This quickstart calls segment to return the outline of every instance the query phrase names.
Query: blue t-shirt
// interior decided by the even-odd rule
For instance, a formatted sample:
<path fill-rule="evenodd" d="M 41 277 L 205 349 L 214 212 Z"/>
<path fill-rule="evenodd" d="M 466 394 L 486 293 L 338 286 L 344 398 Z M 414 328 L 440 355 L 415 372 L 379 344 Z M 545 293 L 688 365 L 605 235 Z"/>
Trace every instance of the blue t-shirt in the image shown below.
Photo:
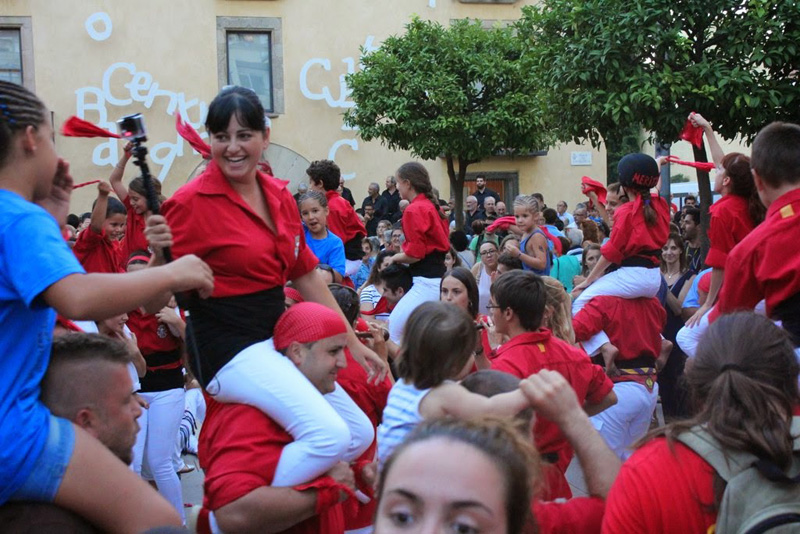
<path fill-rule="evenodd" d="M 700 280 L 705 273 L 712 271 L 713 269 L 710 268 L 700 271 L 693 281 L 691 286 L 686 295 L 683 303 L 681 308 L 695 308 L 700 307 L 699 301 L 699 297 L 698 288 Z"/>
<path fill-rule="evenodd" d="M 304 226 L 306 243 L 321 263 L 329 265 L 343 277 L 345 276 L 345 256 L 344 245 L 341 239 L 329 230 L 327 232 L 327 237 L 323 239 L 314 239 L 311 234 L 308 228 Z"/>
<path fill-rule="evenodd" d="M 4 503 L 28 478 L 42 451 L 48 435 L 49 411 L 40 401 L 40 384 L 48 365 L 56 313 L 39 297 L 49 286 L 71 274 L 85 272 L 63 238 L 53 217 L 42 208 L 9 191 L 0 190 L 0 356 L 0 466 L 0 504 Z"/>

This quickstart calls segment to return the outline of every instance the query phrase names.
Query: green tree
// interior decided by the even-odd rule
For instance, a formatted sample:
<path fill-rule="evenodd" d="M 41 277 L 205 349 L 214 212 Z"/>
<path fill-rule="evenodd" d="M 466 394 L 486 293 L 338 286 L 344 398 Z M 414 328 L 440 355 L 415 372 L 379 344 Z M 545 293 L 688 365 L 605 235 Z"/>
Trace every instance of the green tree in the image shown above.
<path fill-rule="evenodd" d="M 429 160 L 444 156 L 455 204 L 457 227 L 463 227 L 463 187 L 468 166 L 501 151 L 507 155 L 548 147 L 551 142 L 545 122 L 546 115 L 538 89 L 541 84 L 530 76 L 530 60 L 524 53 L 524 44 L 511 29 L 497 27 L 486 30 L 479 21 L 457 20 L 448 29 L 438 23 L 414 18 L 406 27 L 405 35 L 388 37 L 377 50 L 362 57 L 360 71 L 348 76 L 347 81 L 356 105 L 345 114 L 344 123 L 358 128 L 360 137 L 367 141 L 378 139 L 388 148 L 409 150 L 417 157 Z"/>
<path fill-rule="evenodd" d="M 597 146 L 602 140 L 611 153 L 620 142 L 619 129 L 635 124 L 653 133 L 658 140 L 668 143 L 675 141 L 690 111 L 697 111 L 710 120 L 719 134 L 728 139 L 740 135 L 749 140 L 764 126 L 775 119 L 800 123 L 800 84 L 796 83 L 800 62 L 800 3 L 783 0 L 677 0 L 671 3 L 660 0 L 544 0 L 538 5 L 524 8 L 518 27 L 519 34 L 529 43 L 535 75 L 547 89 L 548 108 L 559 117 L 560 139 L 589 140 Z M 707 228 L 707 210 L 712 200 L 708 173 L 697 172 L 704 224 Z M 695 161 L 708 161 L 704 147 L 694 150 Z"/>

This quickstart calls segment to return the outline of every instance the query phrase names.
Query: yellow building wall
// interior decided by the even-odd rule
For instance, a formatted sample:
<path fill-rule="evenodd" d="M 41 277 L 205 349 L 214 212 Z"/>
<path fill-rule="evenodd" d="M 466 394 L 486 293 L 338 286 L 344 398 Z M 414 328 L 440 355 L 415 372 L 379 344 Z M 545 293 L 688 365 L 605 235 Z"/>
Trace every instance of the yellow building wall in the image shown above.
<path fill-rule="evenodd" d="M 118 0 L 0 0 L 0 16 L 28 16 L 32 18 L 36 92 L 53 111 L 56 126 L 75 113 L 111 130 L 119 117 L 141 111 L 147 122 L 151 172 L 163 182 L 163 191 L 168 196 L 184 183 L 202 159 L 175 133 L 173 113 L 180 112 L 201 131 L 208 104 L 219 91 L 217 47 L 217 17 L 277 17 L 282 25 L 284 112 L 272 119 L 272 142 L 308 160 L 331 158 L 338 163 L 357 201 L 365 196 L 368 183 L 376 180 L 382 187 L 384 178 L 412 156 L 407 152 L 386 150 L 379 142 L 364 143 L 353 130 L 343 129 L 341 115 L 352 104 L 340 78 L 358 67 L 359 47 L 376 47 L 389 35 L 400 33 L 413 14 L 447 25 L 451 19 L 468 17 L 486 20 L 512 20 L 519 17 L 524 0 L 511 4 L 476 4 L 450 0 L 140 0 L 134 2 Z M 518 158 L 494 158 L 469 167 L 469 171 L 511 171 L 519 173 L 519 190 L 523 193 L 541 192 L 550 206 L 563 198 L 573 205 L 583 198 L 578 187 L 582 175 L 605 179 L 605 152 L 569 144 L 551 148 L 546 156 Z M 120 141 L 58 137 L 56 141 L 59 153 L 70 162 L 75 182 L 108 177 L 121 152 Z M 443 159 L 424 162 L 443 197 L 450 191 Z M 88 211 L 96 192 L 91 187 L 75 191 L 72 212 Z M 574 151 L 592 159 L 589 166 L 571 166 L 570 158 Z M 125 180 L 135 177 L 138 170 L 129 163 Z M 296 172 L 291 177 L 293 188 L 300 179 Z"/>

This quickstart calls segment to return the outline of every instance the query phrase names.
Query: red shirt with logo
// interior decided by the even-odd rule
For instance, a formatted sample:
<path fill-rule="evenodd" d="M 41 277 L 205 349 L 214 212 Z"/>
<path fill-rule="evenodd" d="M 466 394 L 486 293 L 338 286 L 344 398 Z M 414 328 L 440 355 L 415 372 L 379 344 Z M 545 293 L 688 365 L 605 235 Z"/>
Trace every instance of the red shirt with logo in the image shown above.
<path fill-rule="evenodd" d="M 303 276 L 315 268 L 318 260 L 306 245 L 303 228 L 294 199 L 285 182 L 259 172 L 256 177 L 262 189 L 275 230 L 271 229 L 231 186 L 213 160 L 204 173 L 179 189 L 161 208 L 170 226 L 174 237 L 173 254 L 177 258 L 187 254 L 196 254 L 213 269 L 215 284 L 213 297 L 224 297 L 244 295 L 282 286 L 289 280 Z"/>
<path fill-rule="evenodd" d="M 743 310 L 752 310 L 760 300 L 765 299 L 767 315 L 771 317 L 779 304 L 800 292 L 800 255 L 798 246 L 800 236 L 800 188 L 788 192 L 773 202 L 768 209 L 765 220 L 743 239 L 730 253 L 726 264 L 724 281 L 718 301 L 709 318 L 712 322 L 719 314 Z"/>
<path fill-rule="evenodd" d="M 549 330 L 541 329 L 535 332 L 529 332 L 516 336 L 497 350 L 497 356 L 491 361 L 492 369 L 508 373 L 523 379 L 544 369 L 558 371 L 573 387 L 580 403 L 598 404 L 613 390 L 613 384 L 600 366 L 593 364 L 587 355 L 581 350 L 553 336 Z M 572 456 L 572 449 L 556 424 L 542 417 L 537 417 L 534 427 L 534 438 L 537 449 L 542 453 L 555 453 L 559 456 L 554 468 L 547 469 L 545 474 L 549 481 L 549 491 L 544 497 L 549 500 L 559 497 L 571 497 L 571 492 L 563 474 L 567 468 Z"/>

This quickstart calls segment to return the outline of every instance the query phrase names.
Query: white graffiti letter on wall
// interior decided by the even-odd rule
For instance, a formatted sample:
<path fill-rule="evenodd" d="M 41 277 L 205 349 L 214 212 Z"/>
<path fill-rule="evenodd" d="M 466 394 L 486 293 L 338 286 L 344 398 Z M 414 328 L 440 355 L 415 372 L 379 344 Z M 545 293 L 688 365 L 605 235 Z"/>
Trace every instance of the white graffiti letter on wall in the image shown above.
<path fill-rule="evenodd" d="M 109 38 L 112 32 L 113 28 L 112 22 L 108 14 L 104 12 L 96 12 L 88 17 L 85 22 L 85 27 L 87 32 L 91 38 L 97 41 L 103 41 Z M 103 30 L 98 30 L 95 24 L 99 22 L 103 24 Z"/>
<path fill-rule="evenodd" d="M 323 85 L 317 90 L 311 90 L 309 82 L 309 73 L 318 69 L 330 73 L 332 69 L 332 62 L 330 58 L 311 58 L 302 67 L 300 73 L 300 89 L 303 96 L 309 100 L 318 101 L 325 101 L 330 108 L 339 109 L 346 109 L 354 107 L 354 103 L 349 98 L 352 92 L 346 82 L 346 75 L 354 73 L 356 66 L 355 57 L 345 57 L 340 60 L 346 67 L 345 72 L 338 75 L 338 97 L 334 97 L 334 92 L 329 85 Z M 340 147 L 346 145 L 356 152 L 359 146 L 357 139 L 344 139 L 336 140 L 330 148 L 328 158 L 335 161 L 335 155 Z M 377 50 L 374 36 L 368 35 L 365 40 L 362 48 L 365 54 Z M 356 173 L 341 174 L 346 181 L 355 177 Z M 342 124 L 341 130 L 347 131 L 355 129 Z M 359 61 L 359 68 L 363 67 Z"/>
<path fill-rule="evenodd" d="M 357 139 L 340 139 L 333 143 L 329 151 L 328 156 L 329 160 L 335 161 L 336 154 L 340 147 L 345 145 L 350 146 L 353 151 L 358 151 L 359 147 Z M 352 173 L 344 174 L 344 172 L 341 176 L 344 180 L 348 180 L 353 179 L 356 175 L 356 173 Z"/>
<path fill-rule="evenodd" d="M 187 101 L 185 93 L 169 91 L 161 88 L 150 73 L 143 71 L 138 71 L 133 63 L 118 62 L 111 65 L 104 71 L 100 88 L 90 86 L 76 89 L 76 109 L 78 117 L 85 118 L 87 112 L 96 113 L 98 126 L 113 131 L 117 126 L 109 120 L 109 106 L 118 107 L 129 107 L 135 102 L 141 103 L 148 109 L 152 107 L 157 97 L 166 97 L 166 112 L 169 116 L 179 112 L 184 120 L 195 128 L 199 128 L 204 122 L 207 112 L 207 104 L 196 98 Z M 166 178 L 176 157 L 183 156 L 183 141 L 179 136 L 175 143 L 168 141 L 157 144 L 150 149 L 153 162 L 162 166 L 157 178 L 162 181 Z M 115 165 L 119 158 L 119 143 L 112 138 L 96 146 L 93 152 L 92 162 L 97 166 Z M 124 84 L 112 83 L 112 76 L 130 76 Z M 199 111 L 194 121 L 190 116 L 190 113 L 195 107 Z M 133 110 L 119 111 L 120 116 Z M 112 87 L 118 88 L 113 92 Z M 126 89 L 126 93 L 119 88 Z"/>

